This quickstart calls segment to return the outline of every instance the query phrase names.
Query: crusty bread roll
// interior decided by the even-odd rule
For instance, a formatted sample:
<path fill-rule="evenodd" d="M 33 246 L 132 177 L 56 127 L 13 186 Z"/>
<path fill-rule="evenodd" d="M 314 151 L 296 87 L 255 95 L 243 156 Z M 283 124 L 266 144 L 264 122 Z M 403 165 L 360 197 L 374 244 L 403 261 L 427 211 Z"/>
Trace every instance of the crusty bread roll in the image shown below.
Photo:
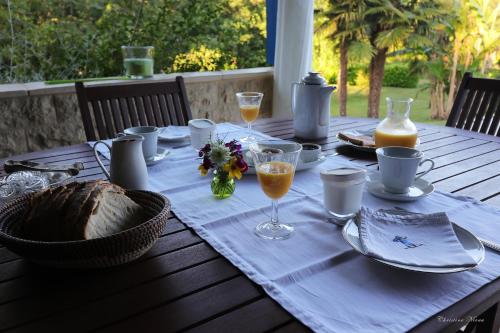
<path fill-rule="evenodd" d="M 90 239 L 108 236 L 134 226 L 145 220 L 144 212 L 141 206 L 125 195 L 125 191 L 119 186 L 102 181 L 92 181 L 83 183 L 73 183 L 45 190 L 32 196 L 30 206 L 25 215 L 21 231 L 24 237 L 34 240 L 45 241 L 64 241 Z"/>

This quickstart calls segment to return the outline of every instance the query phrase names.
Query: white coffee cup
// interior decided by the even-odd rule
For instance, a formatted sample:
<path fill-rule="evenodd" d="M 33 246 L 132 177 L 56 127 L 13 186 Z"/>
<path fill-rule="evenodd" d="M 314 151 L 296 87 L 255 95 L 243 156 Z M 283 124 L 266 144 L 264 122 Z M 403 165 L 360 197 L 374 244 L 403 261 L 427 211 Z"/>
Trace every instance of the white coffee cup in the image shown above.
<path fill-rule="evenodd" d="M 125 129 L 124 132 L 125 134 L 134 135 L 141 135 L 144 139 L 142 146 L 143 154 L 146 161 L 153 159 L 157 153 L 157 146 L 159 131 L 158 127 L 152 126 L 139 126 L 137 127 L 133 127 Z"/>
<path fill-rule="evenodd" d="M 393 193 L 400 194 L 406 193 L 409 191 L 409 187 L 413 185 L 414 181 L 422 177 L 434 168 L 434 162 L 430 159 L 424 159 L 424 154 L 420 151 L 416 149 L 403 147 L 384 147 L 376 149 L 377 158 L 381 175 L 382 182 L 386 191 Z M 417 168 L 427 162 L 431 164 L 429 168 L 423 173 L 416 177 Z"/>
<path fill-rule="evenodd" d="M 188 126 L 190 130 L 191 142 L 191 146 L 196 149 L 200 149 L 201 148 L 210 141 L 215 139 L 215 134 L 216 124 L 212 121 L 208 119 L 193 119 L 188 122 Z"/>

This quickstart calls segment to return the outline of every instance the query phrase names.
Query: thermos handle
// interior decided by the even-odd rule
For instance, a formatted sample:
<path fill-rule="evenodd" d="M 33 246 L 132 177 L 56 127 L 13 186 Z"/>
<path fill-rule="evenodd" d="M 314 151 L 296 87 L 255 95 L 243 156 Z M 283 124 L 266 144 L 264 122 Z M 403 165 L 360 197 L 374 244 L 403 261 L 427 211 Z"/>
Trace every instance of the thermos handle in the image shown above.
<path fill-rule="evenodd" d="M 295 87 L 300 83 L 296 82 L 293 82 L 291 88 L 291 106 L 292 114 L 294 114 L 295 108 Z"/>
<path fill-rule="evenodd" d="M 97 152 L 96 148 L 98 144 L 104 144 L 109 150 L 111 155 L 111 148 L 106 142 L 99 140 L 94 144 L 93 149 L 94 155 L 98 164 L 101 168 L 108 179 L 110 181 L 111 181 L 110 174 L 106 169 L 102 162 L 98 156 L 98 152 Z"/>

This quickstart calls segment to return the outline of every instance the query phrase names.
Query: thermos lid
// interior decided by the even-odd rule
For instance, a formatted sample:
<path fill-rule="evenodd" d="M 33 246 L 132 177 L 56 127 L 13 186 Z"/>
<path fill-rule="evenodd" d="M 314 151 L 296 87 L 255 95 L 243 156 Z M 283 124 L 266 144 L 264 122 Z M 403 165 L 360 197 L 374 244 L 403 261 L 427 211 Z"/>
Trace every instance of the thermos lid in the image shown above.
<path fill-rule="evenodd" d="M 325 78 L 324 78 L 317 72 L 309 72 L 302 80 L 302 82 L 308 85 L 324 85 L 327 83 Z"/>
<path fill-rule="evenodd" d="M 366 170 L 362 169 L 354 168 L 338 168 L 336 169 L 324 170 L 320 172 L 321 179 L 325 181 L 334 181 L 338 182 L 364 180 L 366 174 Z"/>

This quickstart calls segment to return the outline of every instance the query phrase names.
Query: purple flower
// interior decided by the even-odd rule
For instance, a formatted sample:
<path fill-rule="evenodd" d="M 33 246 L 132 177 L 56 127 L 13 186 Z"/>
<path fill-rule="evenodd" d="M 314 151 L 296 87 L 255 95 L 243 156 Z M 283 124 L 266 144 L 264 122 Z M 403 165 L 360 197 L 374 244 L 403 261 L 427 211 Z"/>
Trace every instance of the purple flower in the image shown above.
<path fill-rule="evenodd" d="M 203 159 L 203 160 L 202 164 L 204 168 L 208 170 L 208 169 L 212 167 L 213 165 L 209 158 L 206 155 Z"/>
<path fill-rule="evenodd" d="M 237 165 L 239 169 L 240 167 L 241 172 L 246 172 L 248 170 L 248 166 L 244 159 L 242 158 L 237 158 L 236 162 L 236 166 Z"/>
<path fill-rule="evenodd" d="M 231 152 L 232 153 L 237 152 L 241 150 L 241 146 L 242 145 L 238 144 L 237 140 L 233 139 L 233 140 L 227 143 L 225 143 L 225 145 Z M 231 155 L 234 156 L 234 154 Z"/>

